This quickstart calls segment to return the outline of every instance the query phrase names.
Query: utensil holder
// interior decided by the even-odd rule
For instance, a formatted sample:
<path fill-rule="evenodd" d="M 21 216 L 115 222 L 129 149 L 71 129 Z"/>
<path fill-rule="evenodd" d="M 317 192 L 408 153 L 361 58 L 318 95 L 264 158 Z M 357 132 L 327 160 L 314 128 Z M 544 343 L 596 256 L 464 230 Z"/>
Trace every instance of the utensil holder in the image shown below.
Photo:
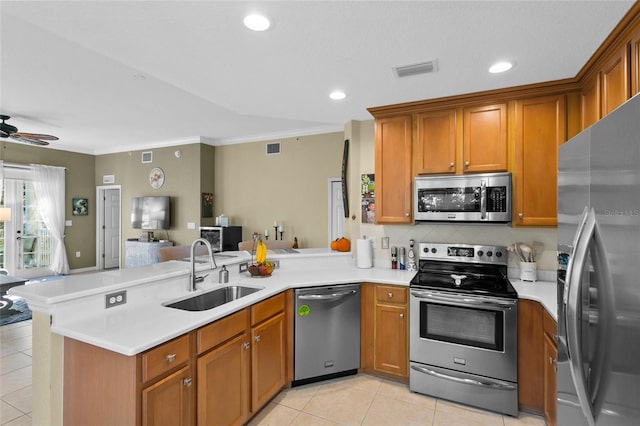
<path fill-rule="evenodd" d="M 533 282 L 537 281 L 537 266 L 536 262 L 520 262 L 520 279 L 523 281 L 529 281 Z"/>

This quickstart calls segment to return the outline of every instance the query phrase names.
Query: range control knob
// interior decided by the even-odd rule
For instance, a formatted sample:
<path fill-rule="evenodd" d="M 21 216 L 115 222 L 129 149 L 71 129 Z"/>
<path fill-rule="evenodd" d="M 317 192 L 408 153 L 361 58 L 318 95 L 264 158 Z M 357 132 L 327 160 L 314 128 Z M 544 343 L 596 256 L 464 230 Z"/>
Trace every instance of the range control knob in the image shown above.
<path fill-rule="evenodd" d="M 494 254 L 493 253 L 492 251 L 487 251 L 487 253 L 486 253 L 488 257 L 490 257 Z"/>
<path fill-rule="evenodd" d="M 426 246 L 423 250 L 423 252 L 428 253 L 429 253 L 429 248 L 427 247 Z"/>
<path fill-rule="evenodd" d="M 484 252 L 482 250 L 478 250 L 477 253 L 477 254 L 479 257 L 483 256 Z"/>
<path fill-rule="evenodd" d="M 437 249 L 436 248 L 432 248 L 431 251 L 434 255 L 437 251 Z"/>
<path fill-rule="evenodd" d="M 498 257 L 502 257 L 502 252 L 498 251 L 497 253 L 496 251 L 496 256 Z"/>

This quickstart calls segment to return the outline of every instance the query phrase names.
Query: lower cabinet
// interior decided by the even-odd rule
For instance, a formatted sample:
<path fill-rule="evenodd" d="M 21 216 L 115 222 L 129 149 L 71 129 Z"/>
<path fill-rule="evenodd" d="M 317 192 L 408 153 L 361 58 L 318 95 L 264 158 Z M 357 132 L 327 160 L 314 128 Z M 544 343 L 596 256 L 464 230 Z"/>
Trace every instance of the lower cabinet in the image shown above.
<path fill-rule="evenodd" d="M 557 351 L 556 341 L 557 325 L 555 321 L 538 302 L 529 300 L 519 299 L 518 304 L 518 385 L 519 391 L 518 398 L 520 410 L 544 415 L 548 425 L 556 425 L 556 373 Z"/>
<path fill-rule="evenodd" d="M 140 425 L 144 426 L 163 425 L 243 425 L 292 379 L 292 353 L 290 349 L 292 297 L 291 292 L 286 291 L 135 356 L 126 356 L 65 337 L 63 414 L 65 425 Z"/>
<path fill-rule="evenodd" d="M 362 284 L 362 298 L 361 365 L 365 371 L 407 381 L 408 377 L 408 296 L 407 287 L 388 285 Z"/>

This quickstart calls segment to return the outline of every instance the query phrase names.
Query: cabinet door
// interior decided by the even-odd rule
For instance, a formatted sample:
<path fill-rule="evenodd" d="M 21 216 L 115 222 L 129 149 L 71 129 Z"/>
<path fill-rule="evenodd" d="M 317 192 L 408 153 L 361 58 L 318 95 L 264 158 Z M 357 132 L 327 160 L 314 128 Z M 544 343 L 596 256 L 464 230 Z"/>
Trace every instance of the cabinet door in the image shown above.
<path fill-rule="evenodd" d="M 631 96 L 632 96 L 640 92 L 640 29 L 632 36 L 630 44 L 631 48 Z"/>
<path fill-rule="evenodd" d="M 412 118 L 409 114 L 400 116 L 377 119 L 375 125 L 375 168 L 376 190 L 376 223 L 411 223 L 412 217 L 412 207 L 411 203 L 412 197 L 412 161 L 411 157 L 412 133 Z"/>
<path fill-rule="evenodd" d="M 582 111 L 581 118 L 581 124 L 583 130 L 596 122 L 601 118 L 600 107 L 600 77 L 599 73 L 597 73 L 589 79 L 584 85 L 581 92 L 581 107 Z"/>
<path fill-rule="evenodd" d="M 197 416 L 199 425 L 242 425 L 247 419 L 249 414 L 250 374 L 250 349 L 249 336 L 246 332 L 230 341 L 199 357 L 197 362 L 198 374 L 198 411 Z"/>
<path fill-rule="evenodd" d="M 556 426 L 556 411 L 557 403 L 556 399 L 557 381 L 556 367 L 557 363 L 557 346 L 551 337 L 545 333 L 544 338 L 544 415 L 548 426 Z"/>
<path fill-rule="evenodd" d="M 185 426 L 195 424 L 193 404 L 194 398 L 194 386 L 191 367 L 184 367 L 184 368 L 152 385 L 142 390 L 142 426 L 163 425 L 168 425 Z M 117 406 L 112 408 L 117 410 Z"/>
<path fill-rule="evenodd" d="M 604 117 L 627 100 L 629 96 L 629 82 L 628 69 L 627 46 L 625 45 L 616 52 L 603 66 L 601 70 L 602 80 L 602 116 Z"/>
<path fill-rule="evenodd" d="M 416 134 L 414 151 L 413 155 L 414 161 L 414 174 L 432 174 L 455 173 L 456 139 L 456 114 L 455 109 L 448 109 L 446 110 L 436 111 L 421 113 L 416 116 Z"/>
<path fill-rule="evenodd" d="M 251 389 L 252 401 L 251 410 L 256 413 L 263 405 L 282 389 L 285 383 L 285 329 L 284 312 L 277 315 L 253 328 L 251 332 L 252 342 L 252 385 Z"/>
<path fill-rule="evenodd" d="M 485 106 L 469 107 L 464 109 L 463 124 L 463 172 L 494 172 L 507 171 L 507 108 L 505 103 Z"/>
<path fill-rule="evenodd" d="M 513 224 L 517 226 L 557 226 L 557 174 L 558 148 L 566 139 L 566 111 L 564 94 L 516 101 L 515 114 L 515 159 L 512 173 L 514 193 Z"/>
<path fill-rule="evenodd" d="M 520 410 L 536 412 L 542 414 L 543 410 L 543 366 L 542 351 L 543 339 L 542 316 L 542 308 L 540 304 L 534 301 L 519 299 L 518 304 L 518 399 Z"/>
<path fill-rule="evenodd" d="M 404 377 L 408 376 L 407 329 L 407 307 L 402 305 L 397 305 L 377 304 L 375 310 L 375 327 L 374 370 L 386 373 L 389 373 Z"/>

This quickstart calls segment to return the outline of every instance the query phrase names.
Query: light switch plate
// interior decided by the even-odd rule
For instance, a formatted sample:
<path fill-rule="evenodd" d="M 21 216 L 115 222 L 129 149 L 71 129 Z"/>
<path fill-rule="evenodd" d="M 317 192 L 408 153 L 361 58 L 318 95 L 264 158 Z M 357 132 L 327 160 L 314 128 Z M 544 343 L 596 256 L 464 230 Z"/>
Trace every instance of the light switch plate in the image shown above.
<path fill-rule="evenodd" d="M 381 240 L 381 248 L 384 249 L 389 249 L 389 237 L 382 237 Z"/>

